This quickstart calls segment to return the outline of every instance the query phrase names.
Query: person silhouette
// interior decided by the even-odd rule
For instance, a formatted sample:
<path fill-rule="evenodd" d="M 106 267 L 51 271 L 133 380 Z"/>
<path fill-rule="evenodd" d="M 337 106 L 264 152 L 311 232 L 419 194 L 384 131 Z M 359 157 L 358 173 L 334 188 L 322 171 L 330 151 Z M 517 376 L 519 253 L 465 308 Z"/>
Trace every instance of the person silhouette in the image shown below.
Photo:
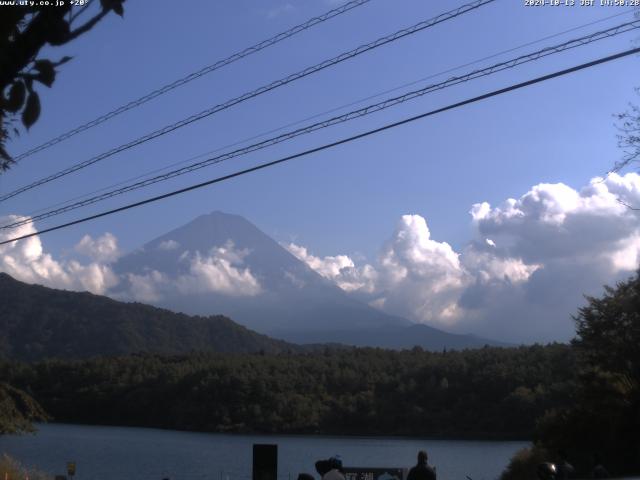
<path fill-rule="evenodd" d="M 568 460 L 568 453 L 564 450 L 559 450 L 558 453 L 559 462 L 556 465 L 556 478 L 562 480 L 574 478 L 575 474 L 575 469 L 572 464 Z"/>
<path fill-rule="evenodd" d="M 595 479 L 604 478 L 611 478 L 609 473 L 602 463 L 600 455 L 598 452 L 595 452 L 592 457 L 594 466 L 591 473 L 591 478 L 597 478 Z"/>
<path fill-rule="evenodd" d="M 345 480 L 345 477 L 343 471 L 342 459 L 338 456 L 334 456 L 329 459 L 328 464 L 329 470 L 322 474 L 322 480 Z"/>
<path fill-rule="evenodd" d="M 436 475 L 435 468 L 428 465 L 428 455 L 426 451 L 422 450 L 418 452 L 418 453 L 416 466 L 412 467 L 408 473 L 407 480 L 436 480 Z"/>

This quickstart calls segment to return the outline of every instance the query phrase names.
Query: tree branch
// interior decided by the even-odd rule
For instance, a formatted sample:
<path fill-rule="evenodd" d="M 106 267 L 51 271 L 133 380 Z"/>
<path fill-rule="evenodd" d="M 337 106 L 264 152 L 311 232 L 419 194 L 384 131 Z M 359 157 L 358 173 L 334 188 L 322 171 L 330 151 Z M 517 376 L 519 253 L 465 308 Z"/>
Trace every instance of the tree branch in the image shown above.
<path fill-rule="evenodd" d="M 100 13 L 96 15 L 90 20 L 80 27 L 70 32 L 65 43 L 72 40 L 85 33 L 95 26 L 101 19 L 109 13 L 109 10 L 103 9 Z"/>

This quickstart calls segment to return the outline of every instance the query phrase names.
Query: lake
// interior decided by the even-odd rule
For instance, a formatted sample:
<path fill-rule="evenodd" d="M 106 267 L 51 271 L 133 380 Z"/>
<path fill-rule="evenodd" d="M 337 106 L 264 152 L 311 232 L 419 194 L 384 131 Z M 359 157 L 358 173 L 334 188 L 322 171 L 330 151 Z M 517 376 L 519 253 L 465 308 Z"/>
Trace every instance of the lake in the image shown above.
<path fill-rule="evenodd" d="M 467 475 L 474 480 L 496 479 L 514 452 L 528 445 L 528 442 L 508 441 L 425 440 L 418 439 L 322 436 L 289 436 L 239 435 L 184 432 L 141 428 L 48 424 L 39 426 L 38 434 L 19 436 L 0 436 L 0 452 L 5 452 L 22 462 L 53 474 L 64 474 L 67 461 L 76 461 L 77 473 L 73 480 L 160 480 L 167 477 L 173 480 L 209 479 L 214 480 L 247 480 L 251 479 L 252 447 L 254 443 L 278 444 L 278 480 L 296 480 L 298 473 L 307 472 L 319 477 L 314 470 L 314 461 L 336 455 L 341 455 L 345 466 L 365 467 L 408 467 L 414 465 L 418 449 L 427 449 L 430 463 L 436 466 L 439 480 L 465 480 Z"/>

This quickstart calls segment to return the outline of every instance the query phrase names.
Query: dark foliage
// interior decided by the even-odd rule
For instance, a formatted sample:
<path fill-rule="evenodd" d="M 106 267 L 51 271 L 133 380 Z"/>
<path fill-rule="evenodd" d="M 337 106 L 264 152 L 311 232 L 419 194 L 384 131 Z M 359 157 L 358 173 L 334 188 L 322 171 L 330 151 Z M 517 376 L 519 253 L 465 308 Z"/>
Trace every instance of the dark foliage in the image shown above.
<path fill-rule="evenodd" d="M 458 437 L 528 438 L 532 433 L 536 419 L 547 410 L 564 406 L 573 379 L 574 361 L 570 346 L 557 344 L 544 347 L 494 348 L 437 353 L 416 349 L 401 352 L 377 349 L 357 348 L 308 353 L 271 355 L 249 354 L 197 354 L 175 357 L 145 355 L 77 361 L 46 361 L 35 364 L 7 363 L 0 367 L 0 375 L 21 388 L 29 389 L 56 421 L 98 424 L 132 425 L 219 432 L 267 432 L 406 435 Z"/>
<path fill-rule="evenodd" d="M 5 434 L 16 434 L 33 431 L 33 422 L 48 420 L 48 417 L 42 408 L 30 395 L 23 391 L 3 382 L 0 382 L 0 435 Z"/>
<path fill-rule="evenodd" d="M 20 359 L 30 361 L 46 358 L 84 358 L 97 355 L 123 355 L 131 353 L 156 352 L 175 354 L 197 351 L 230 352 L 279 352 L 299 348 L 294 345 L 264 336 L 243 327 L 223 316 L 193 317 L 137 303 L 124 303 L 88 293 L 68 292 L 19 282 L 4 273 L 0 273 L 0 357 Z"/>
<path fill-rule="evenodd" d="M 588 298 L 589 304 L 581 309 L 576 319 L 577 337 L 573 343 L 579 368 L 578 387 L 570 407 L 550 412 L 541 420 L 537 435 L 537 444 L 546 447 L 551 451 L 563 449 L 572 453 L 574 460 L 586 474 L 593 463 L 593 454 L 597 452 L 604 460 L 607 467 L 615 474 L 640 474 L 640 368 L 640 274 L 627 281 L 620 283 L 614 288 L 606 287 L 602 298 Z"/>
<path fill-rule="evenodd" d="M 46 45 L 55 46 L 63 45 L 77 38 L 91 29 L 105 16 L 112 11 L 122 17 L 124 0 L 100 0 L 100 11 L 78 26 L 78 16 L 87 7 L 88 1 L 82 6 L 76 6 L 78 2 L 67 1 L 60 5 L 26 5 L 4 6 L 0 18 L 0 172 L 9 168 L 13 161 L 6 149 L 6 142 L 11 133 L 18 134 L 18 129 L 8 127 L 19 114 L 23 127 L 30 128 L 39 118 L 41 108 L 39 96 L 35 89 L 34 81 L 51 88 L 55 80 L 57 72 L 56 68 L 70 60 L 70 57 L 64 57 L 56 61 L 38 57 L 41 49 Z"/>

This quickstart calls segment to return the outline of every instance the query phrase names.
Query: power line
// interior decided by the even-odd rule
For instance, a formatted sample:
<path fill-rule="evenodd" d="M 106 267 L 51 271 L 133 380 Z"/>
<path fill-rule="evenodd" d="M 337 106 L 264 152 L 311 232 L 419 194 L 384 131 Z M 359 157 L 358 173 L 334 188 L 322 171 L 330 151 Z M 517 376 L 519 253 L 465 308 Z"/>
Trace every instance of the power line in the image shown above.
<path fill-rule="evenodd" d="M 502 71 L 558 53 L 640 28 L 640 20 L 626 23 L 565 42 L 561 44 L 549 47 L 505 61 L 459 76 L 450 78 L 442 82 L 424 87 L 353 111 L 302 127 L 242 148 L 197 162 L 181 168 L 100 194 L 77 202 L 8 224 L 0 226 L 0 230 L 14 228 L 58 215 L 148 186 L 215 164 L 219 163 L 278 144 L 291 139 L 358 118 L 375 113 L 433 92 Z"/>
<path fill-rule="evenodd" d="M 165 85 L 149 93 L 96 118 L 43 143 L 15 157 L 13 161 L 17 162 L 70 138 L 78 134 L 103 123 L 127 111 L 140 106 L 157 97 L 248 56 L 267 48 L 321 23 L 368 3 L 371 0 L 352 0 L 337 8 L 331 10 L 319 16 L 311 18 L 305 22 L 236 53 Z"/>
<path fill-rule="evenodd" d="M 24 235 L 0 242 L 2 245 L 51 232 L 151 203 L 228 180 L 328 149 L 360 139 L 409 123 L 431 116 L 532 85 L 622 58 L 633 54 L 640 53 L 640 47 L 628 50 L 539 77 L 516 84 L 421 114 L 414 116 L 370 130 L 327 144 L 272 161 L 180 189 L 86 217 L 45 229 L 39 232 Z"/>
<path fill-rule="evenodd" d="M 250 99 L 342 62 L 379 47 L 434 26 L 445 21 L 452 19 L 495 1 L 496 0 L 475 0 L 456 9 L 444 13 L 366 44 L 288 76 L 223 103 L 210 108 L 138 138 L 128 143 L 121 145 L 99 155 L 53 174 L 6 194 L 0 196 L 0 202 L 47 183 L 87 167 L 123 151 L 159 137 L 236 105 Z"/>
<path fill-rule="evenodd" d="M 618 17 L 634 12 L 634 8 L 620 12 L 546 36 L 489 55 L 421 78 L 410 82 L 399 85 L 359 99 L 271 129 L 234 142 L 182 160 L 135 176 L 81 195 L 76 196 L 49 206 L 32 211 L 24 216 L 32 217 L 42 212 L 78 201 L 108 190 L 149 176 L 192 161 L 205 156 L 252 141 L 265 136 L 303 123 L 344 109 L 402 89 L 461 69 L 523 48 L 585 28 Z M 0 225 L 0 229 L 5 227 Z"/>

